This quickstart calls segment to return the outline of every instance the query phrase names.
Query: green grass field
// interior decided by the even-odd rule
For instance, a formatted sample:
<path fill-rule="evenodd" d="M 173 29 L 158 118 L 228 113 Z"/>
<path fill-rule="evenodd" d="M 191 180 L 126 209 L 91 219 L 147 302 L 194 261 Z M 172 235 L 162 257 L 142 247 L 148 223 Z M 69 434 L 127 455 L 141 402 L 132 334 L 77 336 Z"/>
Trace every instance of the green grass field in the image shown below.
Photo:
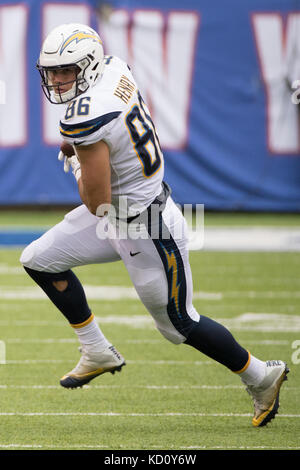
<path fill-rule="evenodd" d="M 290 370 L 288 381 L 282 386 L 279 414 L 267 427 L 255 429 L 251 425 L 252 403 L 238 376 L 188 346 L 175 346 L 163 338 L 155 328 L 151 318 L 140 301 L 129 297 L 116 300 L 108 297 L 115 291 L 107 289 L 107 296 L 102 300 L 91 298 L 89 302 L 106 335 L 125 357 L 127 362 L 121 373 L 105 374 L 79 390 L 66 390 L 59 386 L 59 378 L 74 366 L 79 359 L 78 344 L 74 332 L 62 316 L 46 298 L 22 298 L 22 293 L 36 287 L 19 265 L 20 249 L 1 249 L 0 254 L 0 339 L 6 345 L 6 363 L 0 365 L 0 449 L 52 449 L 159 450 L 234 449 L 300 449 L 300 289 L 300 253 L 268 252 L 214 252 L 192 251 L 190 257 L 194 277 L 195 305 L 198 311 L 228 326 L 238 341 L 260 359 L 282 359 L 288 363 Z M 78 268 L 74 270 L 85 286 L 133 287 L 122 263 L 118 263 Z M 298 216 L 257 216 L 210 214 L 205 222 L 212 225 L 268 225 L 300 226 Z M 3 213 L 0 218 L 0 226 L 5 227 L 21 225 L 48 226 L 61 219 L 60 211 L 53 213 Z"/>

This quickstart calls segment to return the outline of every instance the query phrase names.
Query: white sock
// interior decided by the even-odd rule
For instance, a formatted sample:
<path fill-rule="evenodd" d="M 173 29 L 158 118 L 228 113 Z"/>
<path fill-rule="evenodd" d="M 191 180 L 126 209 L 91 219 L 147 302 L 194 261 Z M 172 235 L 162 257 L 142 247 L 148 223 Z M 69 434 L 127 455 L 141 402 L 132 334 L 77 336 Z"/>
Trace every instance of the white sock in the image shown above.
<path fill-rule="evenodd" d="M 247 385 L 252 385 L 256 386 L 260 384 L 264 378 L 265 377 L 266 363 L 249 354 L 250 355 L 250 359 L 249 363 L 244 371 L 240 372 L 239 374 L 243 382 Z"/>
<path fill-rule="evenodd" d="M 79 341 L 87 350 L 95 352 L 100 352 L 112 344 L 105 338 L 98 324 L 95 319 L 93 313 L 90 318 L 81 324 L 77 325 L 72 325 L 78 337 Z"/>

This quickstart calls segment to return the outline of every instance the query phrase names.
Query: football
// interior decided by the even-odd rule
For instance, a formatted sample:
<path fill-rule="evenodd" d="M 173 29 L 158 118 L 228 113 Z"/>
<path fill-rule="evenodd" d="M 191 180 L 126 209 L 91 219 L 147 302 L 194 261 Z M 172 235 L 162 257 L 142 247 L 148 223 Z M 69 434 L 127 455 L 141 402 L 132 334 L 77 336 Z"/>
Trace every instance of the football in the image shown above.
<path fill-rule="evenodd" d="M 68 157 L 71 157 L 76 154 L 75 153 L 74 149 L 72 145 L 66 142 L 62 142 L 60 149 L 64 155 Z"/>

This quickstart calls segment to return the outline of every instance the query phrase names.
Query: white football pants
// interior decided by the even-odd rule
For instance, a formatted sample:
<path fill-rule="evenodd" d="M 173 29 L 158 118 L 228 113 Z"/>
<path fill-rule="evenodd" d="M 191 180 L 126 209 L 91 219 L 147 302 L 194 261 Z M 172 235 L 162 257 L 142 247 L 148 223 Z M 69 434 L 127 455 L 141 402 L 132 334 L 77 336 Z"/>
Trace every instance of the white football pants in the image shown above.
<path fill-rule="evenodd" d="M 195 320 L 197 323 L 200 317 L 192 305 L 192 279 L 188 256 L 188 246 L 187 224 L 181 212 L 170 196 L 162 213 L 151 222 L 151 229 L 152 237 L 149 237 L 148 229 L 139 224 L 131 223 L 116 224 L 109 221 L 108 217 L 100 218 L 91 214 L 84 204 L 66 214 L 63 220 L 25 248 L 21 256 L 20 260 L 23 265 L 34 270 L 55 273 L 63 272 L 78 266 L 116 261 L 121 259 L 125 265 L 139 297 L 152 316 L 158 329 L 167 339 L 176 344 L 184 342 Z M 126 232 L 130 226 L 130 232 L 129 237 Z"/>

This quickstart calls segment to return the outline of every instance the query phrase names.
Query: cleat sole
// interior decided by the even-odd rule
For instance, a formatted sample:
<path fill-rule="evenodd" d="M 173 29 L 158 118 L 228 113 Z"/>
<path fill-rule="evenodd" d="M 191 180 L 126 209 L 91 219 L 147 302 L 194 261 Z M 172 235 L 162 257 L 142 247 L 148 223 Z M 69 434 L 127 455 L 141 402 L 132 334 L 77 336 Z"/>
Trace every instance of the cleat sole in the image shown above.
<path fill-rule="evenodd" d="M 121 365 L 117 367 L 112 370 L 108 371 L 112 374 L 115 374 L 115 372 L 120 372 L 123 366 L 127 364 L 125 363 L 121 364 Z"/>
<path fill-rule="evenodd" d="M 87 384 L 93 379 L 105 373 L 109 372 L 113 374 L 117 371 L 120 372 L 122 368 L 122 367 L 126 365 L 125 361 L 124 363 L 116 367 L 99 372 L 95 374 L 91 374 L 85 377 L 68 376 L 68 375 L 64 377 L 60 380 L 60 385 L 68 389 L 82 388 L 82 386 Z"/>

